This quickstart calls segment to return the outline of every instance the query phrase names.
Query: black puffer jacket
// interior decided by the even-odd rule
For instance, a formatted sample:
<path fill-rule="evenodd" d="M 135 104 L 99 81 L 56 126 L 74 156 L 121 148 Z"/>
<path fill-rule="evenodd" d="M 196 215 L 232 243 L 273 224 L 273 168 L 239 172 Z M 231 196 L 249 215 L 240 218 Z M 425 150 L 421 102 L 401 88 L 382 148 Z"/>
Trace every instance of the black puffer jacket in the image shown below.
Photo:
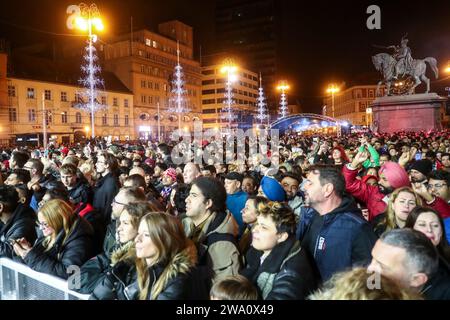
<path fill-rule="evenodd" d="M 65 279 L 72 275 L 66 271 L 69 266 L 82 266 L 88 259 L 92 257 L 93 247 L 93 230 L 91 225 L 84 218 L 78 217 L 68 238 L 64 242 L 65 231 L 61 230 L 57 235 L 55 243 L 50 250 L 46 251 L 43 245 L 44 237 L 39 238 L 29 253 L 25 256 L 24 261 L 29 267 L 36 271 L 53 275 Z"/>
<path fill-rule="evenodd" d="M 132 241 L 114 251 L 112 255 L 110 264 L 103 270 L 97 269 L 99 267 L 104 267 L 107 258 L 105 254 L 99 260 L 97 265 L 94 264 L 84 265 L 81 270 L 82 276 L 81 284 L 88 282 L 96 283 L 89 300 L 119 300 L 134 299 L 138 297 L 130 297 L 125 294 L 125 291 L 128 286 L 136 281 L 137 277 L 135 265 L 136 254 L 135 256 L 134 242 Z M 85 271 L 89 272 L 89 277 L 83 277 L 87 275 Z"/>
<path fill-rule="evenodd" d="M 77 183 L 72 189 L 68 190 L 69 196 L 70 199 L 72 203 L 77 204 L 81 202 L 82 203 L 92 203 L 92 190 L 90 186 L 82 181 L 78 180 Z"/>
<path fill-rule="evenodd" d="M 117 178 L 112 173 L 108 173 L 107 175 L 98 180 L 96 185 L 94 189 L 93 207 L 98 210 L 103 218 L 105 227 L 110 221 L 112 209 L 111 205 L 114 198 L 119 190 L 119 182 Z"/>
<path fill-rule="evenodd" d="M 311 292 L 317 288 L 317 282 L 314 276 L 315 273 L 313 267 L 304 250 L 300 247 L 300 243 L 296 241 L 293 235 L 285 241 L 277 245 L 260 265 L 260 259 L 263 253 L 251 247 L 248 252 L 246 258 L 248 262 L 246 268 L 239 272 L 252 282 L 258 289 L 261 297 L 265 300 L 296 300 L 305 299 Z"/>
<path fill-rule="evenodd" d="M 36 232 L 36 216 L 34 212 L 30 207 L 25 205 L 19 204 L 20 205 L 16 208 L 9 221 L 5 224 L 2 223 L 0 226 L 0 257 L 5 257 L 12 258 L 15 254 L 12 246 L 10 241 L 14 239 L 14 240 L 24 238 L 31 243 L 34 243 L 37 237 Z"/>

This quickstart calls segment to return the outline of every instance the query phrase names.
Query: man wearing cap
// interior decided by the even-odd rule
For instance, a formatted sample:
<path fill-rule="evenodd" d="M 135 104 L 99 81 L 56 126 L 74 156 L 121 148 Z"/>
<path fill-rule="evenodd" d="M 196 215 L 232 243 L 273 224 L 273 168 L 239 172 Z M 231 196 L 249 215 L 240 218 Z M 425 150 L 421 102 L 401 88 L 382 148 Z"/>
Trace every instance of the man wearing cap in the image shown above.
<path fill-rule="evenodd" d="M 164 186 L 164 187 L 161 192 L 161 196 L 162 196 L 164 201 L 167 203 L 172 190 L 176 184 L 177 180 L 177 174 L 175 169 L 173 168 L 169 168 L 163 173 L 162 178 L 162 182 Z"/>
<path fill-rule="evenodd" d="M 239 226 L 239 235 L 241 235 L 244 228 L 244 224 L 241 212 L 245 205 L 248 195 L 241 189 L 243 177 L 241 173 L 235 172 L 231 172 L 225 175 L 225 180 L 224 184 L 227 195 L 226 204 L 228 210 L 233 216 Z"/>
<path fill-rule="evenodd" d="M 409 169 L 409 177 L 411 182 L 414 183 L 422 183 L 426 181 L 427 181 L 427 176 L 431 173 L 432 169 L 432 162 L 427 159 L 423 159 L 425 160 L 414 161 L 411 165 Z"/>

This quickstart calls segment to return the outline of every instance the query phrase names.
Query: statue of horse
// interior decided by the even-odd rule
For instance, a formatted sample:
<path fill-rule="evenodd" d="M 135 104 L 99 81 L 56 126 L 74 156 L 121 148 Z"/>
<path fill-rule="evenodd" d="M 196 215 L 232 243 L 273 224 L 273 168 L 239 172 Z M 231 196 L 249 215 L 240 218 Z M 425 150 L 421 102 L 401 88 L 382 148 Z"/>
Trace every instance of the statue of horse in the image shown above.
<path fill-rule="evenodd" d="M 384 53 L 380 53 L 372 56 L 372 61 L 377 71 L 380 71 L 384 79 L 378 82 L 377 91 L 377 97 L 378 95 L 381 84 L 385 83 L 387 88 L 385 96 L 390 95 L 391 84 L 397 80 L 394 77 L 395 72 L 395 68 L 397 61 L 390 54 Z M 409 75 L 414 79 L 414 83 L 412 87 L 408 90 L 408 94 L 413 94 L 416 87 L 421 83 L 420 79 L 426 83 L 427 87 L 426 93 L 430 92 L 430 79 L 425 76 L 426 70 L 426 64 L 425 62 L 429 63 L 434 73 L 436 78 L 438 78 L 438 73 L 437 62 L 435 58 L 431 57 L 428 57 L 424 59 L 413 59 L 412 66 L 411 70 L 402 70 L 404 75 Z"/>

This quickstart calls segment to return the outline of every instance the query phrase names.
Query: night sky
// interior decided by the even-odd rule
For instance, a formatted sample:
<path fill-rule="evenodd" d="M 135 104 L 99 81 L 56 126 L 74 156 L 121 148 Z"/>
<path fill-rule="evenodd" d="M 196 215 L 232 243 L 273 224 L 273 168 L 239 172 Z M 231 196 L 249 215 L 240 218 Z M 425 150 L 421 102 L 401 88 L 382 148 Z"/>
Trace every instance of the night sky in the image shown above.
<path fill-rule="evenodd" d="M 348 84 L 373 82 L 377 75 L 371 63 L 371 55 L 384 51 L 371 46 L 399 44 L 403 35 L 408 32 L 409 44 L 414 58 L 424 58 L 431 55 L 437 59 L 441 71 L 450 59 L 450 0 L 434 0 L 417 2 L 400 0 L 382 1 L 308 1 L 280 0 L 284 9 L 282 20 L 280 67 L 280 78 L 288 79 L 292 87 L 289 98 L 300 102 L 306 111 L 319 112 L 326 85 L 331 82 Z M 158 23 L 173 19 L 178 19 L 194 28 L 196 51 L 197 56 L 200 45 L 206 50 L 210 48 L 214 34 L 214 0 L 183 1 L 169 0 L 127 0 L 117 0 L 103 1 L 95 1 L 106 21 L 109 35 L 129 30 L 132 15 L 134 28 L 145 27 L 155 31 Z M 0 1 L 0 37 L 4 37 L 12 41 L 13 47 L 42 41 L 50 36 L 35 30 L 57 33 L 71 34 L 65 25 L 67 6 L 78 2 L 63 0 L 53 1 L 48 0 Z M 370 4 L 378 4 L 381 9 L 381 30 L 368 30 L 365 22 L 369 16 L 365 11 Z M 435 87 L 450 86 L 449 79 L 436 83 Z M 429 72 L 432 82 L 435 77 Z M 107 41 L 108 35 L 103 37 Z"/>

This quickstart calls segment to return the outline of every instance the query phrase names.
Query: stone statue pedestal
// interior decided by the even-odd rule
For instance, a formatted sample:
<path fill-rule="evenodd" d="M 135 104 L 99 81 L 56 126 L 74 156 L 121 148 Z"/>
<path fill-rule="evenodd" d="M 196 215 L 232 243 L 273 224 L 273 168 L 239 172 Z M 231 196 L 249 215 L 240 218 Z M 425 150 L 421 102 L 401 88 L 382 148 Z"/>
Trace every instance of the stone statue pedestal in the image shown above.
<path fill-rule="evenodd" d="M 440 109 L 445 106 L 447 98 L 441 97 L 435 93 L 430 93 L 426 94 L 418 94 L 399 96 L 395 96 L 379 97 L 374 100 L 371 105 L 373 116 L 373 131 L 381 133 L 392 133 L 398 131 L 408 131 L 437 130 L 441 130 L 442 126 L 440 116 Z"/>

